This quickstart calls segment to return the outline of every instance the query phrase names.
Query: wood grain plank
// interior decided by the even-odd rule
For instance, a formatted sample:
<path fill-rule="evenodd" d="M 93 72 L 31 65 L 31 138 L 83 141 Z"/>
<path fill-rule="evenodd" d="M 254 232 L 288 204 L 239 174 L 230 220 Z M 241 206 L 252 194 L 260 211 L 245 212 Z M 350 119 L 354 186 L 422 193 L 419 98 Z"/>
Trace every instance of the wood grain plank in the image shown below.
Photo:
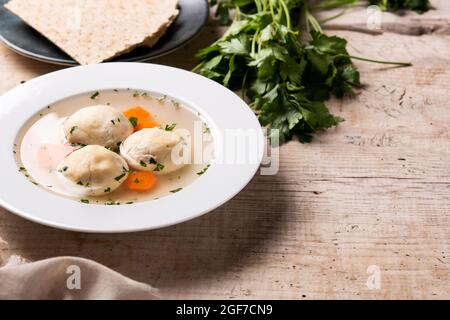
<path fill-rule="evenodd" d="M 274 176 L 257 176 L 237 197 L 212 213 L 190 222 L 156 231 L 119 235 L 95 235 L 60 231 L 31 223 L 0 209 L 0 260 L 6 260 L 12 253 L 33 260 L 64 255 L 73 255 L 94 259 L 133 278 L 159 287 L 166 298 L 283 298 L 302 299 L 325 298 L 364 298 L 373 299 L 450 298 L 449 256 L 450 252 L 450 141 L 448 126 L 450 122 L 450 75 L 449 66 L 450 38 L 444 34 L 415 37 L 391 32 L 373 36 L 357 32 L 340 31 L 336 33 L 349 39 L 351 53 L 384 59 L 408 60 L 414 63 L 413 68 L 394 68 L 358 62 L 364 87 L 343 100 L 331 100 L 328 104 L 333 112 L 347 120 L 336 128 L 320 134 L 312 144 L 304 145 L 294 141 L 282 146 L 280 153 L 280 172 Z M 13 87 L 19 82 L 56 69 L 51 66 L 21 58 L 0 45 L 0 93 Z M 155 61 L 189 69 L 195 65 L 194 53 L 221 34 L 222 29 L 211 23 L 197 39 L 182 50 Z M 378 265 L 381 271 L 381 290 L 369 290 L 366 285 L 369 265 Z"/>

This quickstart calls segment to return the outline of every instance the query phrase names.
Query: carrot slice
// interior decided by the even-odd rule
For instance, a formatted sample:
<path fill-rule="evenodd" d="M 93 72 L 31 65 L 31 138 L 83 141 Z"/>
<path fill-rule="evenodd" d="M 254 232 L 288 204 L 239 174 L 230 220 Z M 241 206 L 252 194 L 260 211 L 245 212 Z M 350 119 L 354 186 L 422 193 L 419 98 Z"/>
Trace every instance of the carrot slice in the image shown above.
<path fill-rule="evenodd" d="M 156 184 L 157 180 L 157 177 L 153 173 L 141 171 L 136 171 L 138 172 L 133 172 L 129 174 L 128 178 L 124 182 L 127 187 L 131 190 L 140 192 L 144 192 L 148 191 L 153 188 Z"/>
<path fill-rule="evenodd" d="M 124 111 L 123 114 L 128 118 L 135 117 L 139 119 L 147 119 L 151 117 L 151 115 L 148 111 L 143 108 L 139 106 L 135 106 L 131 108 Z"/>
<path fill-rule="evenodd" d="M 153 128 L 159 126 L 159 123 L 151 119 L 145 119 L 147 120 L 138 121 L 138 122 L 135 128 L 135 131 L 137 131 L 141 130 L 145 128 Z"/>
<path fill-rule="evenodd" d="M 139 106 L 135 106 L 123 112 L 124 116 L 128 118 L 133 125 L 135 129 L 136 132 L 145 128 L 151 128 L 155 127 L 159 125 L 156 121 L 153 120 L 151 115 L 148 111 L 143 108 Z"/>

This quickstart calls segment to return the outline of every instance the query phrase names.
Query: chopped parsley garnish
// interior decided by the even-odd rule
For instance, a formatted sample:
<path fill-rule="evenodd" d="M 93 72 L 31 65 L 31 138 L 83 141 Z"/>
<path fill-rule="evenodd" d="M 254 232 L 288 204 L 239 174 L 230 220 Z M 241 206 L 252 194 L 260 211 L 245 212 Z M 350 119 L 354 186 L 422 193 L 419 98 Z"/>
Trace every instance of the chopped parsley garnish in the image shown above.
<path fill-rule="evenodd" d="M 140 166 L 145 167 L 147 167 L 147 164 L 143 161 L 141 159 L 140 163 Z"/>
<path fill-rule="evenodd" d="M 115 121 L 113 120 L 111 120 L 111 122 L 114 126 L 115 125 Z"/>
<path fill-rule="evenodd" d="M 140 182 L 141 181 L 137 178 L 133 181 L 135 184 L 139 184 Z"/>
<path fill-rule="evenodd" d="M 124 172 L 124 173 L 116 177 L 115 180 L 119 182 L 126 176 L 126 172 Z"/>
<path fill-rule="evenodd" d="M 167 99 L 167 95 L 164 95 L 162 96 L 157 99 L 159 102 L 163 102 Z"/>
<path fill-rule="evenodd" d="M 133 97 L 136 98 L 140 96 L 140 93 L 138 92 L 134 92 Z"/>
<path fill-rule="evenodd" d="M 108 193 L 111 192 L 111 188 L 109 187 L 105 189 L 104 192 L 104 193 Z"/>
<path fill-rule="evenodd" d="M 79 201 L 85 204 L 89 204 L 90 202 L 90 201 L 86 199 L 82 199 Z"/>
<path fill-rule="evenodd" d="M 172 190 L 169 192 L 173 193 L 176 193 L 182 190 L 184 188 L 179 188 L 177 189 Z"/>
<path fill-rule="evenodd" d="M 175 129 L 176 125 L 176 123 L 172 123 L 171 125 L 166 125 L 165 127 L 165 131 L 173 131 Z"/>
<path fill-rule="evenodd" d="M 172 100 L 171 101 L 174 107 L 178 109 L 180 107 L 180 103 L 178 101 Z"/>
<path fill-rule="evenodd" d="M 70 134 L 73 134 L 74 130 L 75 132 L 76 126 L 73 126 L 70 131 Z"/>
<path fill-rule="evenodd" d="M 135 202 L 127 202 L 124 204 L 130 205 L 134 203 Z"/>
<path fill-rule="evenodd" d="M 87 145 L 83 144 L 72 143 L 71 146 L 74 147 L 84 147 Z"/>
<path fill-rule="evenodd" d="M 204 169 L 197 173 L 197 175 L 201 176 L 202 175 L 209 169 L 210 165 L 208 164 Z"/>
<path fill-rule="evenodd" d="M 110 206 L 115 205 L 122 205 L 120 204 L 122 203 L 113 201 L 109 201 L 104 204 Z"/>
<path fill-rule="evenodd" d="M 162 171 L 165 167 L 165 166 L 159 163 L 157 163 L 155 169 L 152 171 L 158 172 Z"/>
<path fill-rule="evenodd" d="M 32 180 L 25 167 L 20 167 L 19 170 L 19 172 L 22 172 L 25 177 L 32 183 L 37 186 L 39 185 L 38 183 Z"/>
<path fill-rule="evenodd" d="M 210 128 L 209 127 L 205 127 L 204 131 L 202 132 L 204 133 L 206 133 L 204 134 L 210 133 Z"/>
<path fill-rule="evenodd" d="M 112 90 L 115 92 L 119 92 L 119 90 L 117 89 Z"/>
<path fill-rule="evenodd" d="M 146 92 L 144 92 L 140 95 L 143 97 L 147 97 L 148 95 L 148 93 Z"/>
<path fill-rule="evenodd" d="M 151 159 L 150 157 L 149 163 L 152 164 L 157 164 L 157 161 L 152 157 Z"/>
<path fill-rule="evenodd" d="M 79 185 L 83 186 L 84 185 L 82 181 L 80 181 L 76 184 Z"/>
<path fill-rule="evenodd" d="M 92 95 L 90 98 L 93 100 L 94 100 L 98 97 L 100 93 L 98 91 L 93 94 Z"/>
<path fill-rule="evenodd" d="M 136 127 L 138 123 L 138 119 L 135 117 L 130 117 L 129 120 L 133 127 Z"/>

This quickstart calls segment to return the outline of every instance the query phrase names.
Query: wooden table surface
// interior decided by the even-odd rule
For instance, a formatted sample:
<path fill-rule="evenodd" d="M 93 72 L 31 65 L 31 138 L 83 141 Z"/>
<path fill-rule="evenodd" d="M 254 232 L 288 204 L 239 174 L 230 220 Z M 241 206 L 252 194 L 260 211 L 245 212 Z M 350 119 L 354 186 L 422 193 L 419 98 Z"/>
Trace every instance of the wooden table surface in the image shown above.
<path fill-rule="evenodd" d="M 366 298 L 371 299 L 450 298 L 450 3 L 445 0 L 434 0 L 435 9 L 422 16 L 412 13 L 400 18 L 391 14 L 383 14 L 383 32 L 367 32 L 365 25 L 367 17 L 364 9 L 334 21 L 329 26 L 329 31 L 348 38 L 351 53 L 384 59 L 413 61 L 414 67 L 396 68 L 358 62 L 364 87 L 343 100 L 333 100 L 327 103 L 333 112 L 347 120 L 336 128 L 318 135 L 313 143 L 304 145 L 294 141 L 282 146 L 280 152 L 280 172 L 273 176 L 257 176 L 238 196 L 212 213 L 183 224 L 155 231 L 117 235 L 98 235 L 62 231 L 34 224 L 0 209 L 0 264 L 14 254 L 31 261 L 50 257 L 72 255 L 96 260 L 136 280 L 145 282 L 159 288 L 164 298 L 234 298 L 265 299 Z M 0 44 L 0 94 L 16 86 L 21 82 L 58 69 L 53 66 L 23 58 Z M 194 53 L 214 40 L 224 30 L 212 20 L 198 38 L 183 49 L 153 62 L 189 69 L 195 65 Z M 367 286 L 368 277 L 379 269 L 380 287 Z"/>

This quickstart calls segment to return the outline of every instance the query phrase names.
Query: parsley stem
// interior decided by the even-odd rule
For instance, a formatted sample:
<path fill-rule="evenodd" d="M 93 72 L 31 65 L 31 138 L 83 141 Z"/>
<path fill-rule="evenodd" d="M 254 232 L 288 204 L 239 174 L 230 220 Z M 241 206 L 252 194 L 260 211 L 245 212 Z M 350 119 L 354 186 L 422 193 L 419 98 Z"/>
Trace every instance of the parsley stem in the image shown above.
<path fill-rule="evenodd" d="M 246 83 L 248 72 L 248 70 L 247 70 L 243 78 L 241 90 L 241 94 L 242 100 L 245 100 L 246 94 Z"/>
<path fill-rule="evenodd" d="M 304 13 L 306 21 L 306 25 L 309 26 L 309 25 L 311 26 L 313 30 L 318 32 L 323 33 L 323 31 L 321 27 L 319 22 L 317 20 L 310 12 L 305 2 L 304 7 Z"/>
<path fill-rule="evenodd" d="M 258 36 L 260 32 L 259 28 L 258 28 L 253 37 L 251 47 L 251 55 L 254 55 L 256 52 L 256 42 L 257 36 Z"/>
<path fill-rule="evenodd" d="M 288 8 L 286 4 L 283 0 L 281 0 L 280 3 L 282 8 L 283 8 L 286 19 L 287 28 L 290 29 L 292 29 L 291 22 L 290 13 Z"/>
<path fill-rule="evenodd" d="M 200 63 L 191 70 L 192 72 L 196 72 L 201 69 L 204 65 L 206 63 L 202 62 Z"/>
<path fill-rule="evenodd" d="M 324 19 L 319 21 L 320 24 L 324 24 L 330 21 L 340 17 L 347 13 L 349 9 L 353 7 L 354 6 L 348 6 L 348 7 L 342 10 L 336 14 Z"/>
<path fill-rule="evenodd" d="M 300 16 L 300 18 L 298 24 L 301 28 L 304 24 L 304 26 L 306 30 L 306 34 L 309 35 L 311 30 L 310 31 L 310 26 L 308 22 L 306 17 L 307 11 L 306 5 L 303 5 L 302 8 L 302 13 Z"/>
<path fill-rule="evenodd" d="M 353 6 L 359 2 L 359 0 L 341 0 L 337 1 L 328 1 L 327 3 L 325 0 L 323 4 L 318 4 L 311 6 L 311 10 L 313 11 L 326 10 L 334 9 L 347 4 L 349 6 Z"/>
<path fill-rule="evenodd" d="M 239 18 L 241 17 L 242 13 L 238 6 L 235 6 L 236 14 L 236 15 L 237 20 L 241 20 Z"/>
<path fill-rule="evenodd" d="M 262 11 L 263 7 L 262 9 L 261 4 L 258 0 L 255 0 L 255 4 L 257 9 L 257 13 L 258 12 Z"/>
<path fill-rule="evenodd" d="M 269 5 L 270 11 L 272 18 L 273 21 L 276 21 L 276 18 L 272 2 L 273 1 L 269 0 Z"/>
<path fill-rule="evenodd" d="M 370 62 L 374 63 L 383 64 L 396 65 L 405 67 L 412 66 L 412 63 L 410 62 L 406 62 L 390 61 L 378 60 L 361 57 L 355 56 L 350 56 L 350 58 L 362 61 Z"/>

